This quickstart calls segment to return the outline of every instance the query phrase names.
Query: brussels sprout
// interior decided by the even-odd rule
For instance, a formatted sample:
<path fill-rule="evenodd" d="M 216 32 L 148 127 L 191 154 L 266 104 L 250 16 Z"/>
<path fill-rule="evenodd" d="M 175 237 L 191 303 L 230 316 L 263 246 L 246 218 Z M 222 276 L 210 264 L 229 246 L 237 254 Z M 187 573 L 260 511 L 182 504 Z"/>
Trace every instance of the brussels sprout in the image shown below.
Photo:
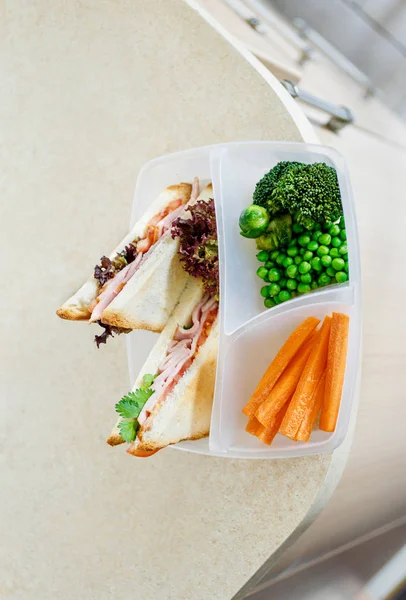
<path fill-rule="evenodd" d="M 239 220 L 240 230 L 241 228 L 240 234 L 245 237 L 250 238 L 257 238 L 266 231 L 270 218 L 266 209 L 260 206 L 254 205 L 252 204 L 241 213 Z"/>
<path fill-rule="evenodd" d="M 292 236 L 292 217 L 288 214 L 284 214 L 276 217 L 270 222 L 265 233 L 256 239 L 256 245 L 258 250 L 265 250 L 269 252 L 273 251 L 282 246 L 287 246 L 291 240 Z"/>

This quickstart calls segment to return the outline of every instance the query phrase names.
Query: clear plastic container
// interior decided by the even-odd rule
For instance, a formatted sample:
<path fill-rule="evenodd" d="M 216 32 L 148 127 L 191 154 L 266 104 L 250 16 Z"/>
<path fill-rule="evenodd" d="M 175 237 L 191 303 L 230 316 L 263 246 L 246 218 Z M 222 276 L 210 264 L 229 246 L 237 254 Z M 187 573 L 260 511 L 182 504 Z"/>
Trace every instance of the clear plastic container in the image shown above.
<path fill-rule="evenodd" d="M 360 264 L 357 231 L 353 199 L 347 170 L 343 158 L 330 147 L 296 143 L 270 142 L 235 142 L 199 148 L 161 157 L 150 162 L 141 170 L 137 183 L 134 200 L 132 224 L 165 186 L 181 181 L 191 181 L 195 174 L 199 176 L 203 184 L 212 179 L 216 207 L 220 260 L 220 336 L 217 375 L 210 438 L 177 444 L 174 448 L 197 453 L 234 458 L 278 458 L 300 456 L 331 451 L 343 441 L 347 431 L 359 365 L 361 330 Z M 324 161 L 337 169 L 346 225 L 349 260 L 349 281 L 345 284 L 330 286 L 299 297 L 270 309 L 264 307 L 260 294 L 261 282 L 256 275 L 257 267 L 255 241 L 243 238 L 239 233 L 238 219 L 241 211 L 251 203 L 255 184 L 269 169 L 282 160 L 293 160 L 307 163 Z M 266 368 L 288 336 L 299 323 L 310 315 L 322 318 L 335 310 L 350 315 L 349 345 L 345 378 L 339 416 L 335 433 L 327 433 L 315 429 L 308 443 L 296 442 L 278 434 L 271 446 L 267 446 L 245 431 L 247 419 L 241 412 Z M 131 382 L 135 378 L 156 339 L 155 335 L 145 332 L 133 332 L 127 336 Z"/>

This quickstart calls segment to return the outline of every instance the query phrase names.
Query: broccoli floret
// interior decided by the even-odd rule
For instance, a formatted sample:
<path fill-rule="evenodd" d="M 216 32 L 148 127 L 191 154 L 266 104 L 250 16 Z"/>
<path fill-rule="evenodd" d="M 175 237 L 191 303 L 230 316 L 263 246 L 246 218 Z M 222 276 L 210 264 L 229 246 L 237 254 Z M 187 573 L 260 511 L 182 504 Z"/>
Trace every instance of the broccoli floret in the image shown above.
<path fill-rule="evenodd" d="M 340 218 L 343 213 L 336 170 L 324 163 L 316 163 L 312 164 L 300 164 L 292 165 L 285 169 L 275 184 L 272 194 L 273 201 L 276 206 L 282 206 L 281 210 L 289 212 L 296 222 L 308 229 L 312 229 L 317 224 L 328 225 Z"/>
<path fill-rule="evenodd" d="M 258 250 L 274 251 L 280 247 L 288 245 L 292 237 L 292 217 L 288 214 L 275 216 L 269 224 L 265 233 L 256 239 L 256 245 Z"/>
<path fill-rule="evenodd" d="M 267 173 L 262 178 L 256 185 L 253 195 L 253 203 L 266 208 L 269 212 L 271 217 L 282 210 L 282 206 L 278 199 L 279 198 L 273 198 L 272 194 L 277 182 L 287 167 L 294 165 L 301 165 L 304 163 L 285 161 L 280 162 Z"/>

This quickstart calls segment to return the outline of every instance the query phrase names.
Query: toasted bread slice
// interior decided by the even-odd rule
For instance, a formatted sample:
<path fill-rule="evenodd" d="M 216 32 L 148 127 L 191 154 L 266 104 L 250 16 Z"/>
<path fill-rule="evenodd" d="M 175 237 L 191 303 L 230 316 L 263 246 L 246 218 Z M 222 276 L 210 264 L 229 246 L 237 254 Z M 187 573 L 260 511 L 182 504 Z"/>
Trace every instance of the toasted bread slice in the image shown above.
<path fill-rule="evenodd" d="M 159 296 L 163 296 L 169 303 L 165 315 L 160 308 L 151 312 L 151 323 L 145 315 L 145 311 L 140 316 L 137 312 L 141 303 L 129 303 L 129 292 L 125 296 L 125 300 L 117 306 L 119 313 L 123 307 L 124 315 L 122 321 L 132 324 L 119 326 L 131 328 L 133 322 L 138 329 L 137 324 L 151 324 L 147 328 L 156 331 L 160 331 L 165 323 L 165 316 L 172 311 L 186 282 L 186 278 L 181 272 L 181 266 L 177 257 L 178 240 L 168 239 L 161 249 L 154 261 L 152 261 L 155 251 L 140 268 L 135 276 L 130 280 L 128 287 L 138 293 L 140 288 L 136 283 L 137 279 L 141 279 L 150 286 L 157 286 L 155 297 L 147 292 L 144 301 L 154 303 Z M 192 189 L 191 183 L 181 183 L 170 186 L 162 192 L 131 230 L 111 253 L 108 257 L 111 259 L 137 237 L 141 237 L 145 234 L 146 226 L 152 217 L 174 200 L 181 198 L 184 204 L 189 200 Z M 74 294 L 56 311 L 59 317 L 70 320 L 88 320 L 91 315 L 88 306 L 90 302 L 96 298 L 99 288 L 96 280 L 92 274 L 82 287 Z M 169 266 L 165 275 L 163 277 L 161 271 L 163 263 L 166 259 L 163 255 L 167 256 Z M 111 323 L 114 319 L 114 309 L 109 311 L 108 317 Z M 174 271 L 173 276 L 169 276 L 168 272 L 172 267 Z M 112 304 L 121 296 L 121 292 Z M 159 289 L 160 284 L 165 287 Z"/>
<path fill-rule="evenodd" d="M 209 336 L 206 341 L 200 348 L 191 366 L 164 401 L 158 403 L 139 431 L 136 442 L 129 447 L 129 452 L 139 456 L 138 451 L 152 451 L 186 439 L 196 439 L 207 436 L 209 432 L 216 368 L 218 340 L 217 320 L 213 325 Z M 143 375 L 156 373 L 169 343 L 173 338 L 178 325 L 189 325 L 193 310 L 204 294 L 200 280 L 190 277 L 177 306 L 140 372 L 134 385 L 134 390 L 141 386 Z M 106 442 L 113 446 L 123 443 L 118 426 L 119 420 Z"/>
<path fill-rule="evenodd" d="M 173 338 L 178 325 L 185 325 L 190 321 L 194 307 L 202 298 L 204 294 L 203 287 L 200 280 L 188 275 L 187 282 L 179 301 L 157 341 L 151 351 L 136 379 L 132 389 L 135 390 L 141 386 L 142 381 L 144 374 L 155 374 L 169 343 Z M 124 442 L 119 434 L 118 424 L 121 419 L 118 420 L 106 442 L 113 446 Z"/>
<path fill-rule="evenodd" d="M 113 326 L 134 329 L 144 329 L 157 332 L 161 332 L 165 326 L 171 313 L 178 301 L 180 295 L 186 284 L 188 276 L 181 263 L 178 252 L 179 246 L 179 240 L 168 236 L 159 245 L 145 263 L 128 282 L 123 289 L 103 312 L 102 322 Z"/>
<path fill-rule="evenodd" d="M 172 391 L 154 410 L 139 430 L 136 442 L 129 447 L 128 452 L 136 454 L 140 451 L 153 451 L 186 440 L 196 440 L 209 435 L 213 399 L 215 383 L 218 345 L 218 326 L 216 321 L 213 325 L 210 335 L 204 344 L 200 347 L 197 355 L 191 366 Z"/>

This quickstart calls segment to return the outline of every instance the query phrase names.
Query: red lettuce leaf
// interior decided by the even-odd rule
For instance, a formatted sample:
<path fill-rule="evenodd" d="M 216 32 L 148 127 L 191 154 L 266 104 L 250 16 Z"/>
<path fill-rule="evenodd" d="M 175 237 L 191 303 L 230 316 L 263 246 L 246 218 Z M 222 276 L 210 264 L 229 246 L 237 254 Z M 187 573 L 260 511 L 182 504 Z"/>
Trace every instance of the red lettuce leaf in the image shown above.
<path fill-rule="evenodd" d="M 128 245 L 111 260 L 107 256 L 102 256 L 100 260 L 100 265 L 96 265 L 94 269 L 94 276 L 102 287 L 108 280 L 112 278 L 128 264 L 134 261 L 137 255 L 136 246 L 139 238 L 137 238 Z"/>
<path fill-rule="evenodd" d="M 131 329 L 122 328 L 108 325 L 103 323 L 99 320 L 95 322 L 105 330 L 99 335 L 95 335 L 95 342 L 98 349 L 100 346 L 100 344 L 106 344 L 107 340 L 110 336 L 114 338 L 114 334 L 118 335 L 124 333 L 130 333 Z"/>
<path fill-rule="evenodd" d="M 208 202 L 201 200 L 189 207 L 187 213 L 190 217 L 185 219 L 179 218 L 173 224 L 171 233 L 173 238 L 180 237 L 180 247 L 179 252 L 185 269 L 190 275 L 202 278 L 205 289 L 209 294 L 218 297 L 219 293 L 219 269 L 217 233 L 214 200 L 210 198 Z"/>

